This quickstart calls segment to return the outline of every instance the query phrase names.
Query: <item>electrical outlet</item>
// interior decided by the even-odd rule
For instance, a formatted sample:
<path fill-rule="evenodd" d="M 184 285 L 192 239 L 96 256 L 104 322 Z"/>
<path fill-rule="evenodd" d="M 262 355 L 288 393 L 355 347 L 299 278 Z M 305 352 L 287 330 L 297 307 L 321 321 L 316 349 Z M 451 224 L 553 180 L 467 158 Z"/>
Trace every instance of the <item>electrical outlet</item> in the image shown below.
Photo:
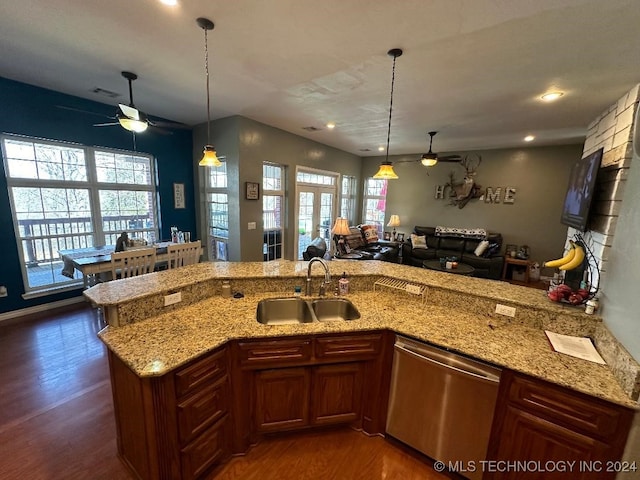
<path fill-rule="evenodd" d="M 176 293 L 164 296 L 164 307 L 168 306 L 181 302 L 181 291 Z"/>
<path fill-rule="evenodd" d="M 6 297 L 8 295 L 6 286 L 0 286 L 0 297 Z"/>
<path fill-rule="evenodd" d="M 511 307 L 497 303 L 496 306 L 495 313 L 511 317 L 515 317 L 516 309 L 515 307 Z"/>
<path fill-rule="evenodd" d="M 255 222 L 248 222 L 248 230 L 255 230 L 257 227 L 257 223 Z"/>
<path fill-rule="evenodd" d="M 413 294 L 418 295 L 420 294 L 421 290 L 420 286 L 411 284 L 407 284 L 405 288 L 406 292 L 409 293 Z"/>

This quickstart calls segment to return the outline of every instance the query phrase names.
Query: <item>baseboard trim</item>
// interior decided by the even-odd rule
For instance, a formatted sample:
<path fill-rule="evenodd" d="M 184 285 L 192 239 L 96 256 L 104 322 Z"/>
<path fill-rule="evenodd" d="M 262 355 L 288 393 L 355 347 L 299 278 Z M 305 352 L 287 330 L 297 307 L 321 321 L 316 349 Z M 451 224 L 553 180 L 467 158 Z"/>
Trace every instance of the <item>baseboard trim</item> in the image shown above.
<path fill-rule="evenodd" d="M 43 304 L 12 311 L 0 314 L 0 322 L 11 320 L 25 316 L 36 314 L 71 305 L 86 302 L 84 295 L 63 300 Z"/>

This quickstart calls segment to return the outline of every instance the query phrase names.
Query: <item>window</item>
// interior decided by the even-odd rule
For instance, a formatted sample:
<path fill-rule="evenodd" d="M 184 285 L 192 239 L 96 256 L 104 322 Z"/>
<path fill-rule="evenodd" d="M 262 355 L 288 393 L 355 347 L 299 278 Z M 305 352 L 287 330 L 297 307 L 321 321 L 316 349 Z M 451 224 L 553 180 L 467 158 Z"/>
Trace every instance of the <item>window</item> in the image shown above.
<path fill-rule="evenodd" d="M 209 259 L 224 261 L 228 260 L 229 219 L 228 212 L 227 167 L 226 160 L 221 159 L 222 165 L 218 167 L 208 167 L 206 179 L 207 183 L 206 188 L 207 212 L 208 242 L 208 253 Z"/>
<path fill-rule="evenodd" d="M 152 157 L 145 154 L 117 151 L 31 138 L 5 135 L 1 137 L 9 193 L 26 294 L 32 296 L 58 289 L 74 287 L 81 284 L 79 274 L 75 272 L 73 278 L 63 277 L 60 250 L 84 248 L 100 245 L 113 245 L 121 232 L 128 231 L 130 238 L 143 238 L 152 244 L 158 240 L 157 206 Z"/>
<path fill-rule="evenodd" d="M 377 227 L 379 237 L 382 238 L 384 225 L 386 202 L 387 184 L 387 180 L 381 179 L 367 178 L 365 181 L 363 223 L 373 225 Z"/>
<path fill-rule="evenodd" d="M 344 175 L 342 178 L 342 189 L 341 193 L 340 216 L 344 218 L 348 219 L 349 225 L 355 225 L 356 195 L 356 177 Z"/>
<path fill-rule="evenodd" d="M 284 188 L 284 168 L 279 165 L 266 162 L 263 165 L 263 253 L 264 261 L 274 260 L 282 257 L 283 220 Z"/>

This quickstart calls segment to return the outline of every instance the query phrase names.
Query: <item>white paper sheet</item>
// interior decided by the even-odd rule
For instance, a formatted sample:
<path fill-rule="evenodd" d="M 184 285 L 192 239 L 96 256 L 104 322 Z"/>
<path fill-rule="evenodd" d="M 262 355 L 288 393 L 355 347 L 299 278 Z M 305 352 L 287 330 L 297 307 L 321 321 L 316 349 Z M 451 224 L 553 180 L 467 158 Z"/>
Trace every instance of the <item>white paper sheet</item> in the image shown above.
<path fill-rule="evenodd" d="M 600 364 L 606 364 L 595 348 L 592 342 L 589 338 L 564 335 L 544 330 L 552 346 L 555 351 L 579 358 L 594 362 Z"/>

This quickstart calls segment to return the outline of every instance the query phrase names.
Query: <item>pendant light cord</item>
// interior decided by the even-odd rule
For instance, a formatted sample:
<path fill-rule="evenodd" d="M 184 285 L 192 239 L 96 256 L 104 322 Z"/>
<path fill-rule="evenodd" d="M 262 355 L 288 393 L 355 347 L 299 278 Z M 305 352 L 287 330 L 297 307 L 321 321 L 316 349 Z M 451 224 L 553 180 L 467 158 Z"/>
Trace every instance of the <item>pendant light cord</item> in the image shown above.
<path fill-rule="evenodd" d="M 208 39 L 207 28 L 204 28 L 205 42 L 205 64 L 206 82 L 207 104 L 207 145 L 210 145 L 210 95 L 209 66 L 208 43 Z"/>
<path fill-rule="evenodd" d="M 393 97 L 395 78 L 395 72 L 396 60 L 398 55 L 394 54 L 393 59 L 392 76 L 390 98 L 390 104 L 388 122 L 387 144 L 386 147 L 386 162 L 388 162 L 389 154 L 390 134 L 392 114 L 393 104 Z"/>

